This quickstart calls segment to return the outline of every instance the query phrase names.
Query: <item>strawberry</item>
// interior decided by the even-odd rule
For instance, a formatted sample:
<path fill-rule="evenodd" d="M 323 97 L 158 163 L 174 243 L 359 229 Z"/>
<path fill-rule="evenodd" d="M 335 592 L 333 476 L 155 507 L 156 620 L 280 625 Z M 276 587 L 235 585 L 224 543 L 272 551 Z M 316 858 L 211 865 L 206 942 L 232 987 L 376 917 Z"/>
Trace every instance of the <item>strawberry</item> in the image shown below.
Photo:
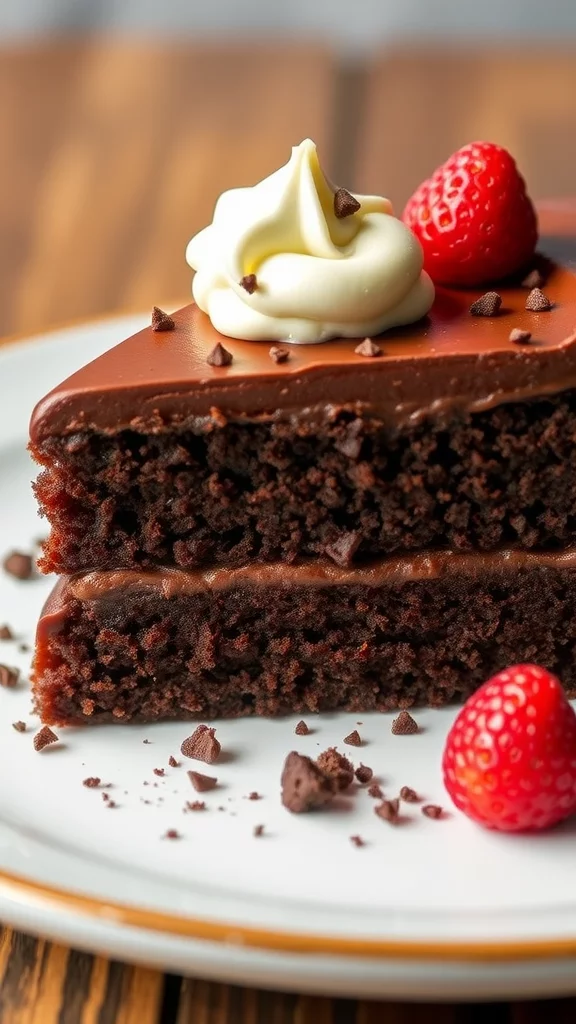
<path fill-rule="evenodd" d="M 528 664 L 514 666 L 495 675 L 470 697 L 458 715 L 447 739 L 443 757 L 443 770 L 445 785 L 456 806 L 471 818 L 489 828 L 505 831 L 538 830 L 552 825 L 576 812 L 576 717 L 557 678 L 541 667 Z"/>
<path fill-rule="evenodd" d="M 419 239 L 424 251 L 424 267 L 437 284 L 473 287 L 497 281 L 523 268 L 533 255 L 537 239 L 537 223 L 535 211 L 512 156 L 503 147 L 487 142 L 474 142 L 460 149 L 435 171 L 432 177 L 421 184 L 407 204 L 402 219 Z"/>

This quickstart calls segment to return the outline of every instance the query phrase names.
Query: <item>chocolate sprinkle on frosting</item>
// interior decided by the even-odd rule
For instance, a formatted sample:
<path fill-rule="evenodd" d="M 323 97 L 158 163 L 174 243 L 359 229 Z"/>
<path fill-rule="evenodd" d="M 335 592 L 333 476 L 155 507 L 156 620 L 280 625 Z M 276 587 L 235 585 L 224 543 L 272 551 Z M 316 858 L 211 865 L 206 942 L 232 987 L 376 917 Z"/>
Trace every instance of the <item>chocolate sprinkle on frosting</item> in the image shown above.
<path fill-rule="evenodd" d="M 422 807 L 422 814 L 428 817 L 433 819 L 437 819 L 441 817 L 442 813 L 442 808 L 438 805 L 429 804 Z"/>
<path fill-rule="evenodd" d="M 294 730 L 296 735 L 301 736 L 309 735 L 310 730 L 306 723 L 302 720 L 298 722 Z"/>
<path fill-rule="evenodd" d="M 10 575 L 20 580 L 30 580 L 34 575 L 34 562 L 31 555 L 16 551 L 12 551 L 4 560 L 3 565 L 4 570 Z"/>
<path fill-rule="evenodd" d="M 372 339 L 367 337 L 354 350 L 356 354 L 366 357 L 376 357 L 382 355 L 382 350 Z"/>
<path fill-rule="evenodd" d="M 219 341 L 207 356 L 206 361 L 208 365 L 219 367 L 224 367 L 230 365 L 234 359 L 232 355 Z"/>
<path fill-rule="evenodd" d="M 340 791 L 346 789 L 353 780 L 354 774 L 354 767 L 347 757 L 339 753 L 335 747 L 329 747 L 319 755 L 316 761 L 317 766 L 326 774 L 335 780 Z"/>
<path fill-rule="evenodd" d="M 19 720 L 12 723 L 13 728 L 18 732 L 22 733 L 26 732 L 27 728 L 26 724 L 23 720 Z"/>
<path fill-rule="evenodd" d="M 490 290 L 483 295 L 471 305 L 469 310 L 472 315 L 479 316 L 491 317 L 496 315 L 501 307 L 502 299 L 499 293 Z"/>
<path fill-rule="evenodd" d="M 181 753 L 186 757 L 202 761 L 210 764 L 216 762 L 221 750 L 221 745 L 215 737 L 215 728 L 209 728 L 205 725 L 199 725 L 191 736 L 185 739 L 181 746 Z"/>
<path fill-rule="evenodd" d="M 362 784 L 366 784 L 372 780 L 373 774 L 373 770 L 368 766 L 362 764 L 356 769 L 355 774 L 356 779 Z"/>
<path fill-rule="evenodd" d="M 19 669 L 0 664 L 0 686 L 4 688 L 13 688 L 17 685 L 20 674 Z"/>
<path fill-rule="evenodd" d="M 292 813 L 302 813 L 323 807 L 331 801 L 336 793 L 338 788 L 336 780 L 326 773 L 308 757 L 293 751 L 288 755 L 284 764 L 281 780 L 281 797 L 283 805 Z"/>
<path fill-rule="evenodd" d="M 175 321 L 164 311 L 155 305 L 152 310 L 151 327 L 153 332 L 165 332 L 175 330 Z"/>
<path fill-rule="evenodd" d="M 362 740 L 357 730 L 354 730 L 344 738 L 343 742 L 348 745 L 358 747 L 362 746 Z"/>
<path fill-rule="evenodd" d="M 193 771 L 188 771 L 188 776 L 194 789 L 199 792 L 206 792 L 215 788 L 218 781 L 216 777 L 211 777 L 204 774 Z"/>
<path fill-rule="evenodd" d="M 535 268 L 527 274 L 525 278 L 521 281 L 521 286 L 530 289 L 541 287 L 544 283 L 544 276 L 539 269 Z"/>
<path fill-rule="evenodd" d="M 392 724 L 391 731 L 393 735 L 409 735 L 419 733 L 419 728 L 415 720 L 407 711 L 403 710 L 393 722 Z"/>
<path fill-rule="evenodd" d="M 14 640 L 14 635 L 10 627 L 7 624 L 0 626 L 0 640 Z"/>
<path fill-rule="evenodd" d="M 530 331 L 515 328 L 510 332 L 509 339 L 512 342 L 521 345 L 526 344 L 530 342 L 532 336 Z"/>
<path fill-rule="evenodd" d="M 388 822 L 393 824 L 397 823 L 399 816 L 399 800 L 396 798 L 392 800 L 384 800 L 374 808 L 374 811 L 377 816 Z"/>
<path fill-rule="evenodd" d="M 249 294 L 253 294 L 257 288 L 258 284 L 256 275 L 254 273 L 243 276 L 240 282 L 241 287 Z"/>
<path fill-rule="evenodd" d="M 334 211 L 335 215 L 338 219 L 342 219 L 355 213 L 361 208 L 361 204 L 344 188 L 338 188 L 334 195 Z"/>
<path fill-rule="evenodd" d="M 419 802 L 419 798 L 417 794 L 412 788 L 407 786 L 403 786 L 400 791 L 400 797 L 404 802 L 409 803 L 414 803 Z"/>
<path fill-rule="evenodd" d="M 290 353 L 287 349 L 277 346 L 272 346 L 269 350 L 270 357 L 274 362 L 278 364 L 285 363 L 289 358 Z"/>
<path fill-rule="evenodd" d="M 546 295 L 537 287 L 531 290 L 527 298 L 525 306 L 526 310 L 534 312 L 539 312 L 548 311 L 552 308 L 552 304 Z"/>
<path fill-rule="evenodd" d="M 33 742 L 34 749 L 38 752 L 42 750 L 47 746 L 52 744 L 58 742 L 59 738 L 48 726 L 43 726 L 34 737 Z"/>

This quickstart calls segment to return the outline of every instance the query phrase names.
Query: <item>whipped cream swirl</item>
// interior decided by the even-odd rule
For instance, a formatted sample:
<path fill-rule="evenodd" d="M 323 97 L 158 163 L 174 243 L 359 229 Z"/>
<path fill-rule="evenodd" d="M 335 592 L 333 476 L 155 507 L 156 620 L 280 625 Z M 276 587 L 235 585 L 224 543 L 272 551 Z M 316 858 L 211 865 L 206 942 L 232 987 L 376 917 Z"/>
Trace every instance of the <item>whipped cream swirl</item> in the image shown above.
<path fill-rule="evenodd" d="M 434 298 L 434 285 L 422 269 L 423 255 L 419 241 L 403 223 L 392 215 L 391 203 L 382 197 L 353 195 L 360 208 L 345 216 L 335 203 L 335 190 L 322 171 L 314 142 L 306 140 L 293 149 L 290 162 L 254 186 L 227 191 L 217 200 L 212 223 L 190 240 L 185 259 L 196 272 L 193 283 L 193 297 L 218 331 L 231 337 L 252 340 L 280 340 L 302 344 L 320 342 L 336 337 L 360 337 L 416 321 L 428 313 Z"/>

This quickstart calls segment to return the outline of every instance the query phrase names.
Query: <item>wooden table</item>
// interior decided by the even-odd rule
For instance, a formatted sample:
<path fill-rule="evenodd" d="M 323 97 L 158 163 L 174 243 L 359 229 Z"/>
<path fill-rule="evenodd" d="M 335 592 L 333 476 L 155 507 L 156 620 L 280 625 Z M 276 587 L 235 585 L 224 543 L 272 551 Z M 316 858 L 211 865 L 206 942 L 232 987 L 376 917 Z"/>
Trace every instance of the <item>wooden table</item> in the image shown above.
<path fill-rule="evenodd" d="M 513 148 L 535 197 L 573 194 L 576 151 L 576 53 L 569 51 L 473 51 L 462 53 L 407 50 L 380 55 L 371 66 L 344 65 L 319 47 L 283 45 L 228 47 L 71 41 L 0 51 L 0 334 L 36 332 L 68 320 L 185 301 L 191 278 L 182 256 L 188 238 L 209 219 L 216 194 L 228 186 L 252 183 L 287 160 L 290 146 L 310 134 L 318 143 L 334 182 L 385 194 L 400 208 L 416 184 L 454 149 L 475 137 L 488 137 Z M 7 930 L 0 932 L 0 1024 L 421 1024 L 432 1018 L 440 1024 L 532 1024 L 574 1021 L 576 1002 L 433 1008 L 280 995 L 177 978 L 72 951 Z"/>

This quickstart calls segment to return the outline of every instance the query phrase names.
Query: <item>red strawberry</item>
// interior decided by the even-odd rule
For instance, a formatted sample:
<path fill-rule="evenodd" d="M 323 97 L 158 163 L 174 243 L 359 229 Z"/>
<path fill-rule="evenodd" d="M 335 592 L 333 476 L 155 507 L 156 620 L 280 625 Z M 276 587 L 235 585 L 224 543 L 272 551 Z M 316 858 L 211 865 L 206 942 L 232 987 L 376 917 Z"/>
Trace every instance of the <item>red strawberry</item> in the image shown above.
<path fill-rule="evenodd" d="M 419 239 L 424 251 L 424 265 L 434 282 L 441 284 L 473 287 L 500 280 L 524 267 L 533 255 L 538 236 L 535 210 L 526 192 L 525 184 L 511 155 L 503 148 L 492 143 L 476 142 L 461 148 L 427 180 L 421 184 L 407 204 L 402 219 Z"/>
<path fill-rule="evenodd" d="M 552 825 L 576 812 L 576 717 L 557 678 L 542 668 L 528 664 L 515 666 L 501 672 L 486 682 L 467 702 L 459 714 L 448 736 L 443 757 L 443 769 L 445 785 L 456 806 L 471 818 L 487 827 L 503 831 L 538 830 Z"/>

